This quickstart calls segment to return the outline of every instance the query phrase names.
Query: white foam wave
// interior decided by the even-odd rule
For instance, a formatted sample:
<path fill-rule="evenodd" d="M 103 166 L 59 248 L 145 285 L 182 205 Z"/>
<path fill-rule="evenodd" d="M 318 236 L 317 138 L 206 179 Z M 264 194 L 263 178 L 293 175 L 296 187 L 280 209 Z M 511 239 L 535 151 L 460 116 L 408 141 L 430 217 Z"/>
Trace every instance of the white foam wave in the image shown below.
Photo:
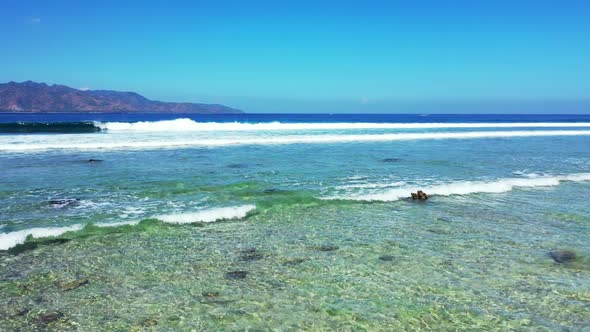
<path fill-rule="evenodd" d="M 337 189 L 368 189 L 383 188 L 398 187 L 403 185 L 407 183 L 401 181 L 397 181 L 399 182 L 385 183 L 356 183 L 338 186 L 334 187 Z"/>
<path fill-rule="evenodd" d="M 241 206 L 236 206 L 217 208 L 213 208 L 189 213 L 171 214 L 156 216 L 155 218 L 167 223 L 173 223 L 180 224 L 200 222 L 211 222 L 229 219 L 240 219 L 245 217 L 248 213 L 257 207 L 254 205 L 243 205 Z"/>
<path fill-rule="evenodd" d="M 535 130 L 533 131 L 494 131 L 472 132 L 442 132 L 420 133 L 372 134 L 344 135 L 298 135 L 254 137 L 237 137 L 218 139 L 210 139 L 204 138 L 184 140 L 172 137 L 164 139 L 160 137 L 138 141 L 121 140 L 117 141 L 102 141 L 93 137 L 86 142 L 75 142 L 62 140 L 51 143 L 40 142 L 30 143 L 11 142 L 7 144 L 0 144 L 0 152 L 20 152 L 67 149 L 72 150 L 110 150 L 133 149 L 158 149 L 192 147 L 211 147 L 249 145 L 311 144 L 365 142 L 379 142 L 413 140 L 454 139 L 471 139 L 494 138 L 566 136 L 590 136 L 590 130 Z"/>
<path fill-rule="evenodd" d="M 129 225 L 137 225 L 142 220 L 128 220 L 130 221 L 112 222 L 108 222 L 96 223 L 93 225 L 100 227 L 113 227 Z"/>
<path fill-rule="evenodd" d="M 5 233 L 0 233 L 0 250 L 6 250 L 17 245 L 25 242 L 26 238 L 30 235 L 36 238 L 50 237 L 54 236 L 58 236 L 64 233 L 71 231 L 77 231 L 82 229 L 83 225 L 78 224 L 71 226 L 63 227 L 41 228 L 34 228 L 17 231 L 13 232 Z"/>
<path fill-rule="evenodd" d="M 220 220 L 245 218 L 248 213 L 256 208 L 255 205 L 244 205 L 237 206 L 207 209 L 191 213 L 171 214 L 154 217 L 168 223 L 174 223 L 178 224 L 200 222 L 212 222 Z M 83 229 L 85 225 L 79 224 L 62 227 L 34 228 L 5 233 L 0 233 L 0 250 L 6 250 L 25 242 L 26 238 L 31 235 L 35 238 L 53 237 L 58 236 L 70 231 L 78 231 Z M 94 223 L 99 227 L 113 227 L 127 225 L 137 225 L 141 220 L 128 220 L 130 221 Z"/>
<path fill-rule="evenodd" d="M 34 228 L 27 229 L 6 233 L 0 233 L 0 250 L 6 250 L 24 242 L 29 235 L 31 235 L 35 238 L 53 237 L 58 236 L 70 231 L 78 231 L 84 228 L 84 225 L 80 224 L 62 227 Z M 96 226 L 101 227 L 111 227 L 127 225 L 137 225 L 141 220 L 130 220 L 132 221 L 127 221 L 107 223 L 95 223 Z"/>
<path fill-rule="evenodd" d="M 558 185 L 563 181 L 572 181 L 577 182 L 586 181 L 590 181 L 590 173 L 578 173 L 576 174 L 553 176 L 542 176 L 522 178 L 506 178 L 493 181 L 460 181 L 444 184 L 440 184 L 421 187 L 417 186 L 408 186 L 387 190 L 380 193 L 364 194 L 357 194 L 327 197 L 323 199 L 335 199 L 365 201 L 395 201 L 400 199 L 409 197 L 411 192 L 418 190 L 422 190 L 429 195 L 434 196 L 466 195 L 476 193 L 501 193 L 510 191 L 516 188 L 549 187 Z"/>
<path fill-rule="evenodd" d="M 124 122 L 107 122 L 103 123 L 97 122 L 96 125 L 101 128 L 110 131 L 152 131 L 157 132 L 162 131 L 166 132 L 175 131 L 264 131 L 287 130 L 339 130 L 362 129 L 426 129 L 449 128 L 514 128 L 519 127 L 530 128 L 534 127 L 541 128 L 570 127 L 590 127 L 590 122 L 580 122 L 576 123 L 568 122 L 545 122 L 529 123 L 525 122 L 503 123 L 289 123 L 273 122 L 255 123 L 233 122 L 199 122 L 186 118 L 179 119 L 148 122 L 136 122 L 132 123 Z"/>

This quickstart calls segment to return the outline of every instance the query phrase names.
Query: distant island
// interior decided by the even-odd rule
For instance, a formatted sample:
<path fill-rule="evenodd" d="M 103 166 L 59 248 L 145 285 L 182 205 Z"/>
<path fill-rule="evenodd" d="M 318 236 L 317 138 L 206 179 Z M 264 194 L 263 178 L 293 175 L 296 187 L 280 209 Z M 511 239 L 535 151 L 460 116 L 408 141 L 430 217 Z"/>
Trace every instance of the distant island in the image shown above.
<path fill-rule="evenodd" d="M 50 85 L 29 81 L 20 83 L 12 82 L 0 84 L 0 112 L 38 113 L 81 112 L 79 113 L 89 112 L 112 113 L 118 112 L 141 113 L 190 113 L 213 114 L 228 114 L 244 113 L 240 110 L 217 104 L 187 103 L 166 102 L 150 100 L 134 92 L 125 92 L 106 90 L 81 90 L 62 85 Z"/>

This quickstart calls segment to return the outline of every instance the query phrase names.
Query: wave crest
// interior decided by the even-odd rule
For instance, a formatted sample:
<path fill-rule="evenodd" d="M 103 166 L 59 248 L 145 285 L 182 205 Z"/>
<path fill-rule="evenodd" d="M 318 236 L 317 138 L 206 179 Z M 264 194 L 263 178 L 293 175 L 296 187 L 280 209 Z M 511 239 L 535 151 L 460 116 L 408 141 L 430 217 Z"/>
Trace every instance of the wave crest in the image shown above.
<path fill-rule="evenodd" d="M 202 222 L 207 223 L 221 220 L 240 219 L 246 217 L 249 212 L 253 211 L 257 207 L 254 205 L 244 205 L 240 206 L 236 206 L 217 208 L 212 208 L 194 212 L 174 214 L 170 214 L 155 216 L 155 218 L 167 223 L 180 224 Z"/>
<path fill-rule="evenodd" d="M 288 130 L 336 130 L 369 129 L 427 129 L 450 128 L 516 128 L 520 127 L 525 128 L 590 127 L 590 123 L 586 122 L 550 122 L 528 123 L 524 122 L 506 123 L 364 123 L 360 122 L 354 123 L 296 123 L 268 122 L 253 123 L 237 122 L 198 122 L 188 118 L 180 118 L 172 120 L 153 121 L 133 122 L 135 123 L 124 122 L 112 122 L 96 123 L 97 126 L 108 131 L 140 131 L 144 132 L 197 131 L 265 131 Z"/>
<path fill-rule="evenodd" d="M 418 190 L 422 190 L 430 196 L 441 196 L 466 195 L 476 193 L 501 193 L 510 191 L 517 188 L 549 187 L 558 185 L 564 181 L 581 182 L 586 181 L 590 181 L 590 173 L 579 173 L 575 174 L 556 176 L 542 176 L 523 178 L 510 178 L 500 179 L 493 181 L 459 181 L 446 184 L 434 185 L 421 187 L 415 186 L 406 186 L 384 191 L 380 193 L 366 194 L 360 194 L 326 197 L 323 199 L 336 200 L 375 201 L 395 201 L 409 197 L 411 192 Z"/>
<path fill-rule="evenodd" d="M 27 229 L 6 233 L 0 233 L 0 250 L 7 250 L 19 244 L 24 243 L 28 236 L 33 236 L 34 238 L 38 238 L 51 237 L 58 236 L 70 231 L 78 231 L 82 229 L 83 225 L 77 224 L 72 226 L 60 227 L 38 228 Z"/>
<path fill-rule="evenodd" d="M 382 142 L 414 140 L 453 139 L 474 139 L 497 138 L 530 137 L 573 136 L 590 136 L 590 130 L 534 130 L 532 131 L 502 131 L 446 132 L 413 133 L 376 134 L 340 135 L 300 135 L 253 137 L 244 137 L 189 139 L 170 139 L 164 140 L 160 137 L 150 138 L 140 141 L 98 141 L 94 138 L 90 141 L 83 142 L 57 141 L 52 143 L 40 142 L 31 143 L 11 142 L 7 144 L 0 144 L 0 152 L 21 152 L 47 150 L 116 150 L 137 149 L 141 150 L 200 147 L 209 147 L 255 145 L 307 144 L 349 143 L 360 142 Z"/>

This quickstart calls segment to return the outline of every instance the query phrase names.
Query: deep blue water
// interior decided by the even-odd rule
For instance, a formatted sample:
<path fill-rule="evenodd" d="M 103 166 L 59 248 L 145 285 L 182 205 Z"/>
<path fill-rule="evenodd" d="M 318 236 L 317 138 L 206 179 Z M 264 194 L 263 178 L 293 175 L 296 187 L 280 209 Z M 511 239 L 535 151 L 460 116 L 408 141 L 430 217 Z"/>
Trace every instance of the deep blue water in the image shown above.
<path fill-rule="evenodd" d="M 482 122 L 577 122 L 590 121 L 590 114 L 462 114 L 430 114 L 426 115 L 414 114 L 246 114 L 228 114 L 212 115 L 190 114 L 140 114 L 118 113 L 48 113 L 44 114 L 36 113 L 27 114 L 5 113 L 0 113 L 0 122 L 7 123 L 23 121 L 32 122 L 66 122 L 89 121 L 120 121 L 127 122 L 168 120 L 180 118 L 188 118 L 202 122 L 269 122 L 273 121 L 288 122 L 318 122 L 322 123 L 333 122 L 368 122 L 383 123 L 392 122 L 396 123 L 415 122 L 423 123 L 434 122 L 448 123 L 453 122 L 463 122 L 467 123 Z"/>

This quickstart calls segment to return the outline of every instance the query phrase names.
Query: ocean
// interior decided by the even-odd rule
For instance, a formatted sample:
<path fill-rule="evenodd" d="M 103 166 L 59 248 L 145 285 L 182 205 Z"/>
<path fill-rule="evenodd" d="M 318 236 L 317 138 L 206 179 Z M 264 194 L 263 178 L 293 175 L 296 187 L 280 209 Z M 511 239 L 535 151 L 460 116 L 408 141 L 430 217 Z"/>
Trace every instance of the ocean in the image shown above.
<path fill-rule="evenodd" d="M 0 114 L 0 330 L 24 330 L 50 327 L 60 330 L 368 330 L 584 330 L 590 326 L 590 115 L 510 115 L 258 114 L 208 115 L 182 114 Z M 411 200 L 410 195 L 422 189 L 428 196 L 428 200 Z M 569 258 L 558 259 L 565 252 Z"/>

